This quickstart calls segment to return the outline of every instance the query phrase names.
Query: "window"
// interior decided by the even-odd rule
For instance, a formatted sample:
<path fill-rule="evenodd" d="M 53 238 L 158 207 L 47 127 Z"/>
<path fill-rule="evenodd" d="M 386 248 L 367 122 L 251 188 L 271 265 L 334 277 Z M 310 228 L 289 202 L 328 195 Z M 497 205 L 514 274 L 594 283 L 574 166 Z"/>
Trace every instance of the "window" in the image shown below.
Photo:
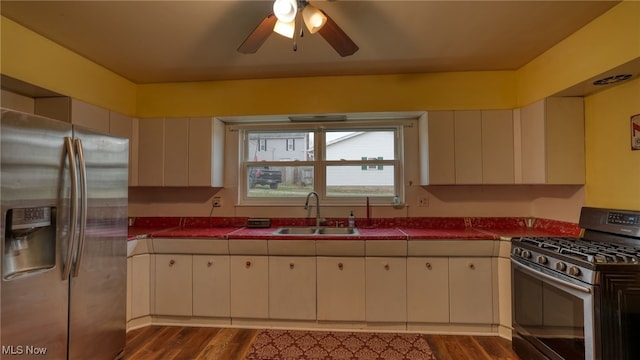
<path fill-rule="evenodd" d="M 239 189 L 241 189 L 240 204 L 284 204 L 291 203 L 299 205 L 300 199 L 306 197 L 309 192 L 316 191 L 321 197 L 324 204 L 362 202 L 364 197 L 369 197 L 373 203 L 389 203 L 396 194 L 402 197 L 402 125 L 384 125 L 350 126 L 325 124 L 321 127 L 302 127 L 294 129 L 288 123 L 286 131 L 280 126 L 273 125 L 240 127 L 241 149 L 240 169 L 244 175 L 240 177 Z"/>

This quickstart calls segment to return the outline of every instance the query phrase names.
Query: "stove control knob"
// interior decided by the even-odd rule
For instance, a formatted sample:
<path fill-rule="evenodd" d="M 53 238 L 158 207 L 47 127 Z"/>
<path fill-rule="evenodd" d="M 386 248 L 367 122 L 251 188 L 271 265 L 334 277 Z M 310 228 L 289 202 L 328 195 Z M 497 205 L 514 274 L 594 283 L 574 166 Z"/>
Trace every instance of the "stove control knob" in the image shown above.
<path fill-rule="evenodd" d="M 558 262 L 556 265 L 556 269 L 560 271 L 565 271 L 566 269 L 566 264 L 562 262 Z"/>
<path fill-rule="evenodd" d="M 522 256 L 523 258 L 527 258 L 527 259 L 531 258 L 531 253 L 527 250 L 523 250 L 522 252 Z"/>
<path fill-rule="evenodd" d="M 569 268 L 569 274 L 573 276 L 577 276 L 581 274 L 581 272 L 579 268 L 575 266 L 573 266 Z"/>
<path fill-rule="evenodd" d="M 514 248 L 513 253 L 518 256 L 520 256 L 522 251 L 522 249 L 520 248 Z"/>
<path fill-rule="evenodd" d="M 538 256 L 537 261 L 539 264 L 543 264 L 543 265 L 548 263 L 548 260 L 546 256 Z"/>

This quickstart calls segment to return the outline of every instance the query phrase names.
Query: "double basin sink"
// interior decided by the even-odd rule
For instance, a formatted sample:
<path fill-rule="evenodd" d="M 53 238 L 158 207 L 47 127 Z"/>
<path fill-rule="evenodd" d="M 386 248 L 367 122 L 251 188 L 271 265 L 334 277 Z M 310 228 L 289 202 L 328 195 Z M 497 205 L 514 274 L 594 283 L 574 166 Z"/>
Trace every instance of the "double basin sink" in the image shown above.
<path fill-rule="evenodd" d="M 282 227 L 273 232 L 274 235 L 308 235 L 312 236 L 343 235 L 359 235 L 358 229 L 354 228 L 323 227 Z"/>

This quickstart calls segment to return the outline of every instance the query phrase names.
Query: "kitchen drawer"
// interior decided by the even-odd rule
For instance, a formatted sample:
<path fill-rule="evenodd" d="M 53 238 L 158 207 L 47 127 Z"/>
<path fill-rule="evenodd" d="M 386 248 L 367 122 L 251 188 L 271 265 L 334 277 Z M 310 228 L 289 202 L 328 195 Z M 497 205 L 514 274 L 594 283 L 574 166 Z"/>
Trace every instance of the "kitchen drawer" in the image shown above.
<path fill-rule="evenodd" d="M 317 256 L 365 256 L 365 240 L 316 240 L 316 252 Z"/>
<path fill-rule="evenodd" d="M 158 254 L 198 254 L 225 255 L 229 254 L 228 240 L 224 239 L 186 239 L 174 238 L 168 239 L 159 238 L 155 239 L 152 239 L 154 252 Z"/>

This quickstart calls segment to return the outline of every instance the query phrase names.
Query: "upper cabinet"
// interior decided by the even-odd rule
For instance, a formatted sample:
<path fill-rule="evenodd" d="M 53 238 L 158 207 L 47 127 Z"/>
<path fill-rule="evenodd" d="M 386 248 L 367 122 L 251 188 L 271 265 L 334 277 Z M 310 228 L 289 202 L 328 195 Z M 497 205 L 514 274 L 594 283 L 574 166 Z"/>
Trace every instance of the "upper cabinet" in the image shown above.
<path fill-rule="evenodd" d="M 454 152 L 455 184 L 482 184 L 483 161 L 482 146 L 482 119 L 480 111 L 454 111 Z"/>
<path fill-rule="evenodd" d="M 136 186 L 138 181 L 138 126 L 137 119 L 78 100 L 67 97 L 47 97 L 45 98 L 36 98 L 34 108 L 36 114 L 59 120 L 64 121 L 106 134 L 110 134 L 119 137 L 129 139 L 129 186 Z"/>
<path fill-rule="evenodd" d="M 482 154 L 482 184 L 513 184 L 515 180 L 514 164 L 515 160 L 513 110 L 482 110 L 481 115 L 482 120 L 481 123 L 482 128 L 481 132 Z"/>
<path fill-rule="evenodd" d="M 477 110 L 475 111 L 438 111 L 430 112 L 420 120 L 420 151 L 422 168 L 421 185 L 482 184 L 514 184 L 514 165 L 513 110 Z"/>
<path fill-rule="evenodd" d="M 224 131 L 224 124 L 215 118 L 185 118 L 143 119 L 139 120 L 139 186 L 199 186 L 222 187 L 222 175 Z"/>
<path fill-rule="evenodd" d="M 585 184 L 584 116 L 584 102 L 582 97 L 556 97 L 554 98 L 547 98 L 520 109 L 522 167 L 521 182 L 525 184 Z"/>
<path fill-rule="evenodd" d="M 581 97 L 557 97 L 545 99 L 520 109 L 510 110 L 438 111 L 429 112 L 420 119 L 419 145 L 421 164 L 421 185 L 483 184 L 585 184 L 584 123 L 584 103 Z"/>
<path fill-rule="evenodd" d="M 455 184 L 455 168 L 454 122 L 453 111 L 434 111 L 424 115 L 420 120 L 419 125 L 419 138 L 421 169 L 421 185 L 430 185 Z"/>
<path fill-rule="evenodd" d="M 122 114 L 111 111 L 109 114 L 109 133 L 116 136 L 129 139 L 129 186 L 136 186 L 138 182 L 138 120 Z"/>

